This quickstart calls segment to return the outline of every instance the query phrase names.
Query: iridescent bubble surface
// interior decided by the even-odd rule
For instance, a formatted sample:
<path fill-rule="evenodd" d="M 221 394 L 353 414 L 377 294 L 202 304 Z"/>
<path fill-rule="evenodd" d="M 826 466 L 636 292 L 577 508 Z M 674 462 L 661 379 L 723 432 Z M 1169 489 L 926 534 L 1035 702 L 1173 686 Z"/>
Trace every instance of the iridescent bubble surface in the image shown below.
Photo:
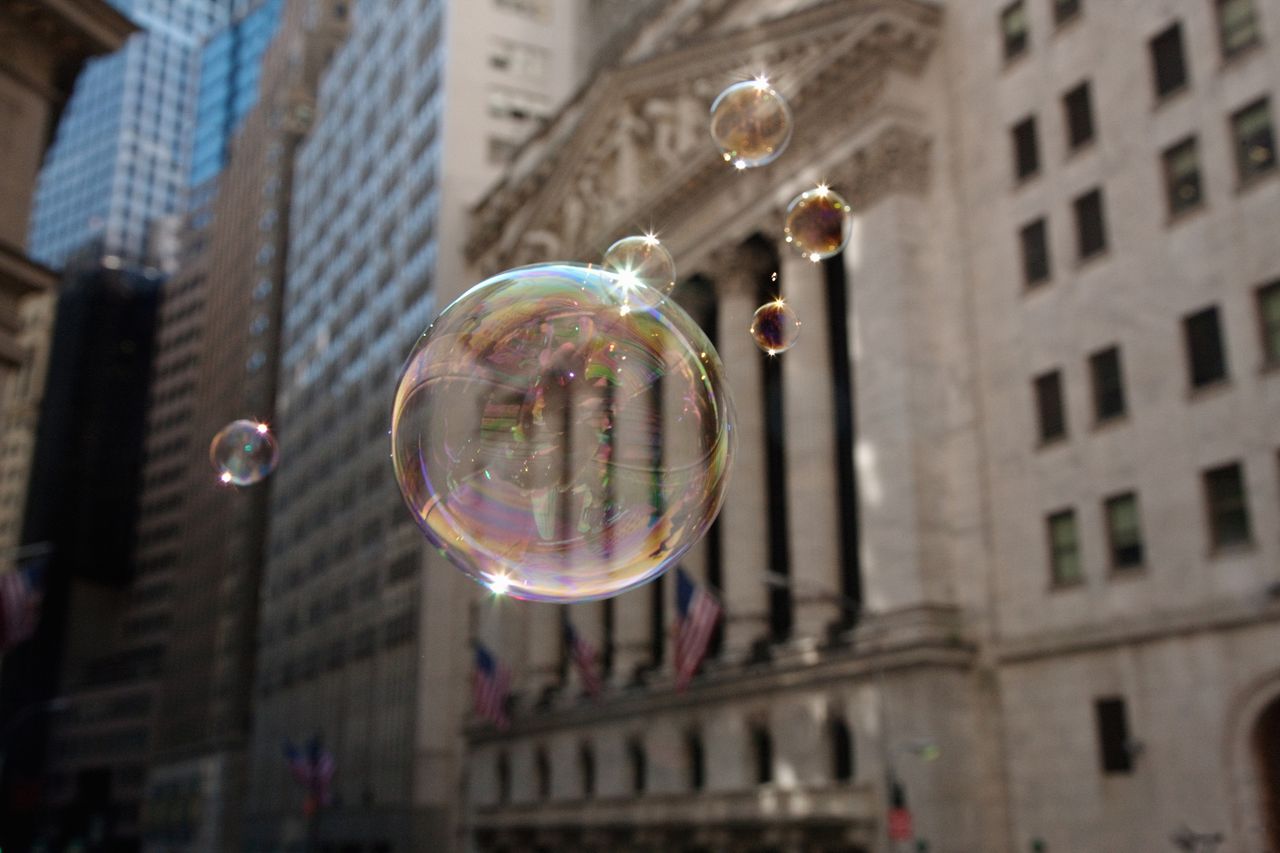
<path fill-rule="evenodd" d="M 706 531 L 721 507 L 734 445 L 732 405 L 719 358 L 701 329 L 674 301 L 643 293 L 641 303 L 628 302 L 628 290 L 640 287 L 607 270 L 573 264 L 545 264 L 506 271 L 472 288 L 444 310 L 416 344 L 398 384 L 393 408 L 392 447 L 396 476 L 407 504 L 426 537 L 458 568 L 494 592 L 525 599 L 567 602 L 609 597 L 653 579 L 675 563 Z"/>
<path fill-rule="evenodd" d="M 798 340 L 801 323 L 795 311 L 780 298 L 760 306 L 756 311 L 750 328 L 750 332 L 758 347 L 770 355 L 775 355 L 791 348 Z"/>
<path fill-rule="evenodd" d="M 793 127 L 792 113 L 785 99 L 762 78 L 733 84 L 723 91 L 712 104 L 710 128 L 711 136 L 720 149 L 725 160 L 739 169 L 761 166 L 772 162 L 784 151 L 791 138 Z"/>
<path fill-rule="evenodd" d="M 786 240 L 806 257 L 815 262 L 834 256 L 844 249 L 850 239 L 852 216 L 848 203 L 838 194 L 825 185 L 800 194 L 789 204 L 785 218 L 784 229 Z"/>
<path fill-rule="evenodd" d="M 237 420 L 230 423 L 216 434 L 210 445 L 210 460 L 221 482 L 239 486 L 251 485 L 268 476 L 276 467 L 279 456 L 277 441 L 266 424 L 250 420 Z"/>
<path fill-rule="evenodd" d="M 675 286 L 675 264 L 671 255 L 654 235 L 626 236 L 612 244 L 603 255 L 603 265 L 609 270 L 617 274 L 627 288 L 624 292 L 630 302 L 638 303 L 642 297 L 658 296 L 659 300 L 669 295 Z M 648 290 L 628 287 L 633 283 L 646 285 Z"/>

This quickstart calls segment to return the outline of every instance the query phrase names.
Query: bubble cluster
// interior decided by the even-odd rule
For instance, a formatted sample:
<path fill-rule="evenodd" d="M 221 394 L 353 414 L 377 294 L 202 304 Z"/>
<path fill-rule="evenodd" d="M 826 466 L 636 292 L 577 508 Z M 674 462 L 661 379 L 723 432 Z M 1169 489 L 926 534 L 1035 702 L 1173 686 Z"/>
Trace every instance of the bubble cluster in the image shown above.
<path fill-rule="evenodd" d="M 262 480 L 275 469 L 279 456 L 277 442 L 266 424 L 244 419 L 231 422 L 216 434 L 210 445 L 210 460 L 221 482 L 238 486 L 247 486 Z"/>
<path fill-rule="evenodd" d="M 427 538 L 458 568 L 493 591 L 524 599 L 566 602 L 609 597 L 653 579 L 675 563 L 706 531 L 721 507 L 734 444 L 732 405 L 718 356 L 697 324 L 675 303 L 644 292 L 638 306 L 627 297 L 646 287 L 607 270 L 571 264 L 545 264 L 506 271 L 472 288 L 446 309 L 417 342 L 398 384 L 393 408 L 392 449 L 396 476 L 406 502 Z"/>
<path fill-rule="evenodd" d="M 795 311 L 780 298 L 760 306 L 754 314 L 750 332 L 758 347 L 770 355 L 775 355 L 789 350 L 798 340 L 801 323 Z"/>
<path fill-rule="evenodd" d="M 625 237 L 610 245 L 603 257 L 603 263 L 606 268 L 617 274 L 624 287 L 623 292 L 627 305 L 644 304 L 641 300 L 657 297 L 657 302 L 669 295 L 675 286 L 675 265 L 672 256 L 653 234 Z M 643 289 L 632 285 L 645 285 Z"/>
<path fill-rule="evenodd" d="M 820 185 L 814 189 L 800 194 L 789 205 L 786 213 L 784 230 L 786 240 L 810 260 L 816 262 L 836 255 L 847 245 L 850 235 L 852 217 L 848 203 L 838 194 L 825 185 Z"/>
<path fill-rule="evenodd" d="M 791 138 L 793 123 L 791 110 L 784 98 L 762 77 L 732 85 L 723 91 L 712 104 L 710 130 L 712 138 L 719 147 L 725 160 L 740 169 L 765 165 L 776 159 L 785 149 Z"/>

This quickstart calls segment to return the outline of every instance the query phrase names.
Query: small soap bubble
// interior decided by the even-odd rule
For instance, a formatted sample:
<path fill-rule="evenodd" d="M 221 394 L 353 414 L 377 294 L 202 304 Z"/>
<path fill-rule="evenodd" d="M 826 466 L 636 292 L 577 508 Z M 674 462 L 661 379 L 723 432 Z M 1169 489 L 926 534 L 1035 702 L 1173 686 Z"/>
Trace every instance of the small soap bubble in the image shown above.
<path fill-rule="evenodd" d="M 712 138 L 720 149 L 724 160 L 740 170 L 770 163 L 784 151 L 792 135 L 793 123 L 791 110 L 784 98 L 761 76 L 753 80 L 740 82 L 725 89 L 712 103 L 710 129 Z"/>
<path fill-rule="evenodd" d="M 789 205 L 786 213 L 784 230 L 786 241 L 810 260 L 816 262 L 834 256 L 844 249 L 850 237 L 852 217 L 848 203 L 838 194 L 825 185 L 821 184 L 814 189 L 800 194 Z"/>
<path fill-rule="evenodd" d="M 624 285 L 619 274 L 598 267 L 555 263 L 508 270 L 470 289 L 444 310 L 415 345 L 397 386 L 392 415 L 392 449 L 396 478 L 410 512 L 428 540 L 455 566 L 493 593 L 520 599 L 567 602 L 607 598 L 656 578 L 674 564 L 707 532 L 723 501 L 735 437 L 732 404 L 720 361 L 706 335 L 681 307 L 641 282 Z"/>
<path fill-rule="evenodd" d="M 258 482 L 270 474 L 277 465 L 279 455 L 277 443 L 267 424 L 244 419 L 231 422 L 216 434 L 210 445 L 210 460 L 222 483 L 240 486 L 247 486 Z"/>
<path fill-rule="evenodd" d="M 658 301 L 669 295 L 675 286 L 675 263 L 670 253 L 653 234 L 625 237 L 612 244 L 603 255 L 603 266 L 616 274 L 623 289 L 624 308 L 628 311 L 637 304 L 642 297 L 658 297 Z M 636 286 L 643 285 L 644 289 Z"/>
<path fill-rule="evenodd" d="M 755 312 L 750 332 L 758 347 L 770 355 L 775 355 L 789 350 L 798 340 L 801 323 L 794 310 L 780 298 L 762 305 Z"/>

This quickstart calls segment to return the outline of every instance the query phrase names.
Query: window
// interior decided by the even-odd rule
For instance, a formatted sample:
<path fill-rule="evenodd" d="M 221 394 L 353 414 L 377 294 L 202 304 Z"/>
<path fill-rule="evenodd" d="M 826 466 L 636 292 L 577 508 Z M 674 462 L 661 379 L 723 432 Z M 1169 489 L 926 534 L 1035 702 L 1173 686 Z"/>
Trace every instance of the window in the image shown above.
<path fill-rule="evenodd" d="M 702 740 L 700 735 L 697 731 L 687 734 L 686 745 L 690 791 L 702 791 L 705 786 L 705 755 Z"/>
<path fill-rule="evenodd" d="M 1111 557 L 1111 567 L 1115 570 L 1124 570 L 1140 567 L 1144 560 L 1144 551 L 1137 498 L 1134 493 L 1125 493 L 1108 498 L 1104 504 L 1104 511 Z"/>
<path fill-rule="evenodd" d="M 1107 245 L 1102 193 L 1101 189 L 1095 189 L 1074 200 L 1074 208 L 1076 220 L 1079 258 L 1084 260 L 1106 251 Z"/>
<path fill-rule="evenodd" d="M 1021 181 L 1033 176 L 1039 169 L 1039 160 L 1035 121 L 1034 116 L 1029 116 L 1016 124 L 1011 130 L 1013 145 L 1015 177 Z"/>
<path fill-rule="evenodd" d="M 544 19 L 548 16 L 548 0 L 496 0 L 496 4 L 499 8 L 517 13 L 531 18 Z"/>
<path fill-rule="evenodd" d="M 1034 384 L 1041 442 L 1045 443 L 1063 438 L 1067 435 L 1066 415 L 1062 392 L 1061 372 L 1055 369 L 1035 378 Z"/>
<path fill-rule="evenodd" d="M 753 727 L 752 738 L 757 783 L 762 785 L 771 783 L 773 779 L 773 752 L 771 735 L 764 725 Z"/>
<path fill-rule="evenodd" d="M 1080 559 L 1077 526 L 1074 510 L 1067 509 L 1050 514 L 1047 518 L 1050 554 L 1051 584 L 1056 587 L 1064 587 L 1078 584 L 1083 581 Z"/>
<path fill-rule="evenodd" d="M 1054 23 L 1060 25 L 1072 19 L 1081 12 L 1082 4 L 1081 0 L 1053 0 Z"/>
<path fill-rule="evenodd" d="M 1107 775 L 1132 773 L 1133 768 L 1133 749 L 1128 730 L 1125 702 L 1122 698 L 1105 698 L 1096 700 L 1095 707 L 1102 771 Z"/>
<path fill-rule="evenodd" d="M 647 762 L 643 743 L 639 740 L 631 740 L 628 745 L 628 752 L 631 770 L 633 792 L 639 794 L 644 792 L 647 784 Z"/>
<path fill-rule="evenodd" d="M 1232 117 L 1233 132 L 1235 141 L 1238 176 L 1242 184 L 1274 169 L 1276 163 L 1275 148 L 1268 98 L 1262 98 L 1236 112 Z"/>
<path fill-rule="evenodd" d="M 832 752 L 832 779 L 841 782 L 850 782 L 854 776 L 854 751 L 852 735 L 846 721 L 839 717 L 833 717 L 830 722 L 830 744 Z"/>
<path fill-rule="evenodd" d="M 1051 267 L 1048 240 L 1047 223 L 1043 217 L 1024 226 L 1020 232 L 1020 242 L 1022 254 L 1024 277 L 1024 283 L 1029 287 L 1048 281 L 1051 275 Z"/>
<path fill-rule="evenodd" d="M 589 744 L 584 744 L 580 747 L 579 758 L 580 773 L 582 788 L 583 799 L 589 799 L 595 795 L 595 765 L 594 754 Z"/>
<path fill-rule="evenodd" d="M 549 799 L 551 792 L 551 772 L 548 757 L 544 749 L 539 748 L 535 754 L 535 769 L 538 798 L 544 800 Z"/>
<path fill-rule="evenodd" d="M 1227 367 L 1217 307 L 1209 307 L 1184 318 L 1184 334 L 1187 349 L 1189 380 L 1192 390 L 1203 387 L 1225 380 L 1227 376 Z"/>
<path fill-rule="evenodd" d="M 1261 34 L 1253 0 L 1217 0 L 1216 7 L 1219 28 L 1220 44 L 1224 58 L 1231 58 L 1259 42 Z"/>
<path fill-rule="evenodd" d="M 1258 288 L 1257 299 L 1262 339 L 1262 347 L 1264 362 L 1269 366 L 1280 365 L 1280 281 L 1276 281 Z"/>
<path fill-rule="evenodd" d="M 1014 59 L 1024 53 L 1029 48 L 1029 25 L 1023 0 L 1017 0 L 1003 10 L 1000 17 L 1000 24 L 1003 40 L 1004 57 L 1006 61 Z"/>
<path fill-rule="evenodd" d="M 1166 150 L 1162 156 L 1167 195 L 1168 209 L 1171 217 L 1199 206 L 1202 200 L 1201 182 L 1196 138 L 1189 137 Z"/>
<path fill-rule="evenodd" d="M 1241 464 L 1231 463 L 1204 472 L 1204 485 L 1212 544 L 1216 548 L 1247 544 L 1251 541 L 1251 530 Z"/>
<path fill-rule="evenodd" d="M 1125 415 L 1126 406 L 1119 349 L 1113 346 L 1092 354 L 1089 359 L 1090 372 L 1092 381 L 1095 413 L 1095 420 L 1100 423 Z"/>
<path fill-rule="evenodd" d="M 495 771 L 498 790 L 498 802 L 503 803 L 509 802 L 510 797 L 510 780 L 511 782 L 509 760 L 507 754 L 505 752 L 498 754 Z"/>
<path fill-rule="evenodd" d="M 1068 147 L 1075 150 L 1092 141 L 1095 133 L 1089 84 L 1086 80 L 1067 93 L 1062 98 L 1066 122 Z"/>
<path fill-rule="evenodd" d="M 1185 61 L 1180 23 L 1175 23 L 1151 39 L 1150 48 L 1154 77 L 1155 90 L 1157 98 L 1163 98 L 1179 90 L 1187 85 L 1189 79 Z"/>

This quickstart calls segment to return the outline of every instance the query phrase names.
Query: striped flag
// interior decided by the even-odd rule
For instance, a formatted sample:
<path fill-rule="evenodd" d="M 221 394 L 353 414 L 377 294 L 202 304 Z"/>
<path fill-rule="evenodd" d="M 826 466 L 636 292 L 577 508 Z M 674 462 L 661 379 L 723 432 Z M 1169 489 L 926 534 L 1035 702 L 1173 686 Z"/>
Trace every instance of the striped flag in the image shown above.
<path fill-rule="evenodd" d="M 602 689 L 602 681 L 598 661 L 598 652 L 592 644 L 578 634 L 567 617 L 563 620 L 564 636 L 566 646 L 579 673 L 585 690 L 592 697 L 598 697 Z"/>
<path fill-rule="evenodd" d="M 687 688 L 706 654 L 707 646 L 721 613 L 721 606 L 712 592 L 695 584 L 683 569 L 677 567 L 677 618 L 675 644 L 676 689 L 681 692 Z"/>
<path fill-rule="evenodd" d="M 33 635 L 38 624 L 43 593 L 43 578 L 46 559 L 42 558 L 0 575 L 0 653 L 10 650 Z"/>
<path fill-rule="evenodd" d="M 508 728 L 510 721 L 506 707 L 511 685 L 511 673 L 509 669 L 498 662 L 483 645 L 475 643 L 475 669 L 473 681 L 473 697 L 476 714 L 491 722 L 500 729 Z"/>
<path fill-rule="evenodd" d="M 323 747 L 318 736 L 310 739 L 305 752 L 301 751 L 287 738 L 284 743 L 284 752 L 290 771 L 294 778 L 306 791 L 306 797 L 304 801 L 304 813 L 310 816 L 314 814 L 319 807 L 329 805 L 332 800 L 331 784 L 336 768 L 335 760 L 332 754 Z"/>

